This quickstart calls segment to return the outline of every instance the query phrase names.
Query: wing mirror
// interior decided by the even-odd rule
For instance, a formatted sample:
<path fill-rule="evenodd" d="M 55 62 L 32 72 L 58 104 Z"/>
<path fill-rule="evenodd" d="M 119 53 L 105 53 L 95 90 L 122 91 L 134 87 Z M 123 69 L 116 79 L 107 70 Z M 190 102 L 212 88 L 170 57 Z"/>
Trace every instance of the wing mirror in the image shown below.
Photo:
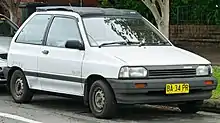
<path fill-rule="evenodd" d="M 84 46 L 83 45 L 80 41 L 76 40 L 68 40 L 65 45 L 66 48 L 75 49 L 84 50 Z"/>

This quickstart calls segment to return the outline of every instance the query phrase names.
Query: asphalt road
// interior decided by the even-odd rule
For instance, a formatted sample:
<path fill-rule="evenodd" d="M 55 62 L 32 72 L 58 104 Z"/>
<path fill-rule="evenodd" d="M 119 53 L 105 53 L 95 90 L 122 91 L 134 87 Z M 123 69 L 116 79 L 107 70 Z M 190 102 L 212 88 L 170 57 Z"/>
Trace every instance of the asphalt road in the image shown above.
<path fill-rule="evenodd" d="M 204 123 L 220 123 L 220 114 L 201 112 L 193 115 L 185 114 L 181 114 L 177 108 L 172 108 L 153 106 L 147 106 L 141 107 L 143 106 L 124 107 L 119 109 L 118 117 L 114 119 L 110 120 L 102 120 L 94 118 L 87 108 L 83 105 L 81 100 L 77 98 L 76 99 L 72 99 L 60 97 L 39 94 L 35 96 L 30 104 L 18 104 L 14 103 L 11 97 L 7 92 L 4 87 L 0 87 L 0 123 L 23 123 L 27 122 L 40 123 L 79 123 L 77 122 L 84 123 L 95 123 L 102 122 L 109 123 L 107 122 L 115 123 L 113 122 L 128 123 L 134 123 L 138 122 L 149 123 Z"/>

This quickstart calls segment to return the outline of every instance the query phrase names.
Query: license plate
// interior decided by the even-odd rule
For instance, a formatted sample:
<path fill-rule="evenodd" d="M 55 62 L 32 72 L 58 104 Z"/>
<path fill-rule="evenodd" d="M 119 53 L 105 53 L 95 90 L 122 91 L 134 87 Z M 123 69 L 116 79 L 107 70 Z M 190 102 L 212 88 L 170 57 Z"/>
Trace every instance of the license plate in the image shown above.
<path fill-rule="evenodd" d="M 166 94 L 176 94 L 189 93 L 189 91 L 190 85 L 188 83 L 185 83 L 181 84 L 166 84 Z"/>

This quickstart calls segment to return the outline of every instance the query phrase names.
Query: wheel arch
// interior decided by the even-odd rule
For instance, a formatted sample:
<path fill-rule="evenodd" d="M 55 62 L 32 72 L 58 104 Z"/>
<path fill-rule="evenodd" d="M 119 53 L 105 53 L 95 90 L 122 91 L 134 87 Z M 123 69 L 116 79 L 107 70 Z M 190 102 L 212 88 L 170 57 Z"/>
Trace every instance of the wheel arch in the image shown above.
<path fill-rule="evenodd" d="M 84 104 L 88 106 L 89 96 L 89 92 L 92 85 L 95 81 L 100 80 L 101 80 L 107 83 L 107 84 L 113 93 L 115 97 L 115 95 L 114 92 L 110 84 L 105 77 L 102 76 L 97 74 L 93 74 L 89 76 L 88 76 L 84 82 L 84 98 L 83 96 L 84 100 Z"/>
<path fill-rule="evenodd" d="M 20 70 L 22 73 L 23 71 L 20 67 L 14 66 L 13 67 L 12 66 L 8 72 L 7 79 L 7 83 L 6 83 L 9 90 L 10 88 L 9 89 L 10 86 L 10 81 L 13 74 L 16 70 Z"/>

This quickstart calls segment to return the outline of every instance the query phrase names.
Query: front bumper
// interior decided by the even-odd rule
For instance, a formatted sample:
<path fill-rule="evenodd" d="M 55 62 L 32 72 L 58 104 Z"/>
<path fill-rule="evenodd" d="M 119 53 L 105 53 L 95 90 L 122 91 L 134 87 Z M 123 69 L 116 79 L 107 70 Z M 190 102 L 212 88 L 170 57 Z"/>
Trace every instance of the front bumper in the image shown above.
<path fill-rule="evenodd" d="M 8 74 L 10 70 L 10 67 L 4 67 L 3 72 L 4 78 L 8 79 L 6 78 L 8 78 Z"/>
<path fill-rule="evenodd" d="M 113 89 L 117 103 L 126 104 L 147 104 L 168 103 L 177 102 L 194 101 L 208 99 L 212 96 L 212 90 L 216 89 L 217 85 L 217 80 L 213 77 L 195 77 L 191 78 L 182 78 L 162 79 L 158 79 L 132 80 L 107 79 L 109 83 Z M 184 83 L 182 82 L 191 84 L 190 85 L 190 93 L 186 94 L 178 94 L 166 95 L 165 90 L 166 84 L 171 84 Z M 145 83 L 147 86 L 144 88 L 135 88 L 135 83 Z M 208 81 L 206 80 L 210 80 L 214 82 L 212 85 L 205 85 L 204 81 Z"/>

